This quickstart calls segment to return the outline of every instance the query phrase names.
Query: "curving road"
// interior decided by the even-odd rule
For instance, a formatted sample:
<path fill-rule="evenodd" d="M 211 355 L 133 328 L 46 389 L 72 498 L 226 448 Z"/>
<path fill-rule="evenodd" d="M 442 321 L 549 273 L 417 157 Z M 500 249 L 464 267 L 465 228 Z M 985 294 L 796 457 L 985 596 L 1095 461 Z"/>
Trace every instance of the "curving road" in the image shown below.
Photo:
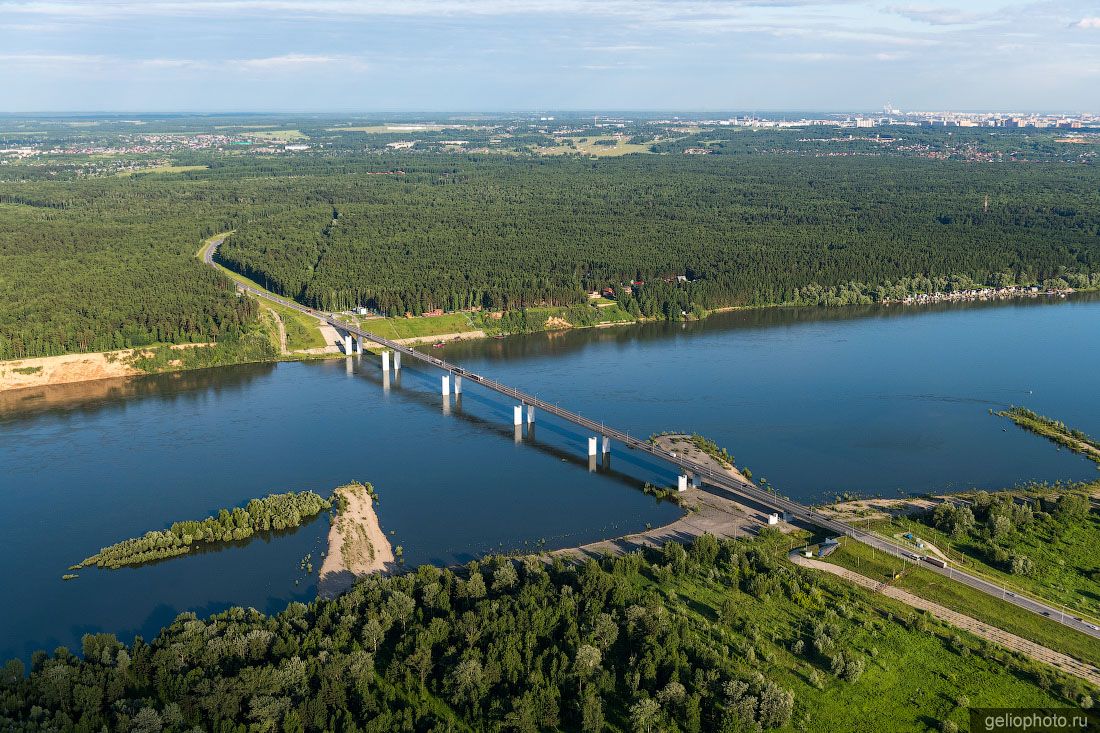
<path fill-rule="evenodd" d="M 1039 600 L 1006 592 L 1004 588 L 981 577 L 950 567 L 942 568 L 924 562 L 908 548 L 882 537 L 825 516 L 808 506 L 763 490 L 750 483 L 739 481 L 728 475 L 716 472 L 706 466 L 583 416 L 456 365 L 364 330 L 359 327 L 338 319 L 332 314 L 313 310 L 293 301 L 248 284 L 238 281 L 238 287 L 257 296 L 317 318 L 336 328 L 455 375 L 461 376 L 486 388 L 577 425 L 596 435 L 605 436 L 631 449 L 642 451 L 700 477 L 710 486 L 732 493 L 739 499 L 748 499 L 784 513 L 788 521 L 793 520 L 824 529 L 839 536 L 848 536 L 881 551 L 969 586 L 988 595 L 1001 599 L 1022 609 L 1048 618 L 1089 636 L 1100 638 L 1100 628 Z M 225 240 L 223 236 L 212 240 L 202 254 L 205 263 L 215 268 L 214 256 L 218 247 Z"/>

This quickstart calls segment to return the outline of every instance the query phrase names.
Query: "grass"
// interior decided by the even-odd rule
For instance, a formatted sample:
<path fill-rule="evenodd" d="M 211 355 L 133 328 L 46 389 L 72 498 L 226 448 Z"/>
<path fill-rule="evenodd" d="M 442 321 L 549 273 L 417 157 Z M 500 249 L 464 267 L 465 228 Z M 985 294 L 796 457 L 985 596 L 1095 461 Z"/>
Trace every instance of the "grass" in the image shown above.
<path fill-rule="evenodd" d="M 203 170 L 207 170 L 210 166 L 202 165 L 162 165 L 153 167 L 135 170 L 121 171 L 115 174 L 117 177 L 130 177 L 136 175 L 170 173 L 179 173 Z"/>
<path fill-rule="evenodd" d="M 758 671 L 794 693 L 796 704 L 790 730 L 926 731 L 939 728 L 940 721 L 953 720 L 961 730 L 968 730 L 967 706 L 1047 706 L 1057 698 L 1034 683 L 1009 654 L 936 622 L 924 626 L 902 620 L 918 618 L 912 609 L 883 596 L 871 594 L 835 578 L 815 573 L 811 581 L 826 593 L 810 590 L 796 601 L 777 591 L 758 599 L 722 577 L 677 576 L 657 582 L 644 575 L 635 581 L 645 590 L 661 596 L 673 619 L 685 634 L 706 635 L 718 655 L 753 673 Z M 810 652 L 813 623 L 830 618 L 833 611 L 839 612 L 837 645 L 865 660 L 866 670 L 855 683 L 842 681 L 828 672 L 827 664 Z M 803 654 L 792 653 L 792 644 L 798 638 L 805 639 Z M 732 617 L 716 622 L 724 606 L 733 610 Z"/>
<path fill-rule="evenodd" d="M 896 572 L 904 571 L 901 578 L 891 583 L 897 587 L 1011 633 L 1090 663 L 1100 660 L 1100 641 L 1071 630 L 1057 622 L 1018 608 L 1004 601 L 989 596 L 974 589 L 903 560 L 877 552 L 861 543 L 842 537 L 841 547 L 826 559 L 878 581 L 891 580 Z"/>
<path fill-rule="evenodd" d="M 449 129 L 462 129 L 466 126 L 458 125 L 417 125 L 411 123 L 407 124 L 386 124 L 363 126 L 333 127 L 327 129 L 327 131 L 334 132 L 392 133 L 438 132 Z"/>
<path fill-rule="evenodd" d="M 287 338 L 287 348 L 290 352 L 323 347 L 326 346 L 326 341 L 320 331 L 317 320 L 294 309 L 268 301 L 264 301 L 264 306 L 277 313 L 283 322 Z"/>
<path fill-rule="evenodd" d="M 868 522 L 864 526 L 885 536 L 891 536 L 900 532 L 911 532 L 919 538 L 929 541 L 963 567 L 1015 591 L 1066 606 L 1078 614 L 1100 619 L 1100 562 L 1095 549 L 1100 546 L 1100 516 L 1091 512 L 1085 519 L 1065 526 L 1051 518 L 1037 518 L 1013 532 L 1011 553 L 1020 553 L 1033 561 L 1034 569 L 1031 575 L 1016 575 L 986 562 L 986 551 L 971 534 L 955 539 L 915 519 L 906 517 Z"/>
<path fill-rule="evenodd" d="M 626 137 L 618 138 L 608 135 L 595 137 L 569 137 L 557 138 L 562 143 L 556 146 L 536 147 L 533 151 L 545 155 L 581 154 L 589 156 L 606 157 L 613 157 L 636 153 L 649 153 L 649 144 L 632 144 L 628 142 Z M 596 141 L 615 141 L 615 145 L 599 145 Z"/>
<path fill-rule="evenodd" d="M 308 139 L 308 136 L 295 128 L 290 130 L 282 130 L 256 131 L 245 133 L 247 137 L 268 141 L 288 142 L 298 140 Z"/>
<path fill-rule="evenodd" d="M 392 318 L 370 319 L 361 321 L 362 328 L 387 338 L 397 339 L 414 338 L 427 338 L 446 334 L 461 333 L 477 330 L 468 314 L 457 312 L 434 317 Z"/>

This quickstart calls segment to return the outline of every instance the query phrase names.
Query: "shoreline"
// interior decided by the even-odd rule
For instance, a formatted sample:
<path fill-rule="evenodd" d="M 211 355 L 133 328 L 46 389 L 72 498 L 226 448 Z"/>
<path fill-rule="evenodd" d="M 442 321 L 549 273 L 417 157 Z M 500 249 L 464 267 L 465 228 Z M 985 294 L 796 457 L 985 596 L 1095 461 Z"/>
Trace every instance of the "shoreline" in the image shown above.
<path fill-rule="evenodd" d="M 375 496 L 372 485 L 355 482 L 336 488 L 332 494 L 340 508 L 329 529 L 327 551 L 319 572 L 317 592 L 319 597 L 331 598 L 339 595 L 354 585 L 357 578 L 374 573 L 392 571 L 395 567 L 394 551 L 381 528 L 374 506 Z"/>
<path fill-rule="evenodd" d="M 0 393 L 10 393 L 22 390 L 111 379 L 126 379 L 150 375 L 191 371 L 209 367 L 169 368 L 151 372 L 137 369 L 122 361 L 148 350 L 149 346 L 105 352 L 77 352 L 68 354 L 0 361 Z M 921 307 L 970 302 L 1000 303 L 1007 304 L 1017 300 L 1035 300 L 1043 297 L 1065 301 L 1067 295 L 1100 292 L 1100 289 L 1071 289 L 1063 291 L 1020 292 L 995 298 L 976 297 L 935 299 L 945 294 L 932 294 L 922 296 L 934 299 L 909 302 L 891 301 L 868 304 L 886 307 L 899 306 L 917 313 Z M 278 358 L 238 363 L 273 363 L 346 358 L 331 339 L 326 338 L 327 345 L 320 348 L 281 354 Z M 498 336 L 477 328 L 470 331 L 397 339 L 399 343 L 410 345 L 429 344 L 444 339 L 450 342 L 494 339 Z M 640 317 L 634 320 L 605 322 L 589 325 L 572 325 L 504 335 L 505 337 L 586 329 L 604 329 L 619 326 L 630 326 L 662 322 L 658 319 Z M 708 310 L 702 319 L 687 319 L 693 321 L 702 321 L 714 314 L 787 308 L 811 308 L 830 309 L 837 306 L 776 303 L 751 306 L 726 306 Z M 55 378 L 56 367 L 47 369 L 47 365 L 84 366 L 64 371 L 62 378 Z M 203 347 L 211 344 L 170 344 L 167 348 L 180 349 Z M 34 373 L 22 373 L 14 370 L 37 368 L 41 369 Z"/>

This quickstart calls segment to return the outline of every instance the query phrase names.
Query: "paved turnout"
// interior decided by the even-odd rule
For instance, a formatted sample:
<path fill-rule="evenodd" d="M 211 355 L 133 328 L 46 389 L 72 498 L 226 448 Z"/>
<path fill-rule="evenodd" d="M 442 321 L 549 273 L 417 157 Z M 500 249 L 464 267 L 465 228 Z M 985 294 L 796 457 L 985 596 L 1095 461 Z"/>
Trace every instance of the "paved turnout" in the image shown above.
<path fill-rule="evenodd" d="M 1003 588 L 982 578 L 951 567 L 942 568 L 922 562 L 908 547 L 826 516 L 805 505 L 763 490 L 752 484 L 715 471 L 709 467 L 581 415 L 408 346 L 372 333 L 337 318 L 333 314 L 314 310 L 254 286 L 237 281 L 240 288 L 257 296 L 320 319 L 333 327 L 475 383 L 525 405 L 531 405 L 539 410 L 579 426 L 594 435 L 605 436 L 630 449 L 642 451 L 698 476 L 709 485 L 730 492 L 742 500 L 746 499 L 784 513 L 787 520 L 818 527 L 839 536 L 848 536 L 882 551 L 957 581 L 1030 612 L 1042 615 L 1095 638 L 1100 638 L 1100 629 L 1055 607 L 1034 599 L 1005 592 Z M 224 237 L 212 241 L 202 254 L 204 261 L 212 267 L 216 267 L 213 258 L 218 246 L 224 241 Z"/>

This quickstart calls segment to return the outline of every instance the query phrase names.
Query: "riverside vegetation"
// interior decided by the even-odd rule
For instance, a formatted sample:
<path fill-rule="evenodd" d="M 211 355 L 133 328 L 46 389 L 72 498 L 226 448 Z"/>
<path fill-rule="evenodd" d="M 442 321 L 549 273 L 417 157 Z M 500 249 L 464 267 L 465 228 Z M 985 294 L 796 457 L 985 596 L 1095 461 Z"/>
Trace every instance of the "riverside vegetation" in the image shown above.
<path fill-rule="evenodd" d="M 1062 422 L 1036 413 L 1026 408 L 1015 406 L 1008 410 L 997 412 L 998 415 L 1009 418 L 1020 427 L 1042 436 L 1075 452 L 1083 455 L 1100 464 L 1100 442 L 1080 430 L 1069 427 Z"/>
<path fill-rule="evenodd" d="M 1100 565 L 1095 548 L 1100 546 L 1100 516 L 1090 510 L 1090 496 L 1100 490 L 1100 482 L 1077 485 L 1038 485 L 1001 492 L 977 491 L 957 496 L 967 503 L 941 503 L 930 511 L 871 523 L 871 527 L 885 534 L 909 532 L 933 544 L 962 566 L 981 573 L 1012 589 L 1027 592 L 1100 620 Z M 1100 659 L 1100 646 L 1094 651 Z"/>
<path fill-rule="evenodd" d="M 263 498 L 250 500 L 245 506 L 219 510 L 217 514 L 204 519 L 175 522 L 166 530 L 156 530 L 145 533 L 142 537 L 128 539 L 104 548 L 71 568 L 76 569 L 92 566 L 113 569 L 186 554 L 196 545 L 220 543 L 243 540 L 260 531 L 282 530 L 297 527 L 305 520 L 332 507 L 332 500 L 324 498 L 312 491 L 303 491 L 268 495 Z"/>
<path fill-rule="evenodd" d="M 276 617 L 237 608 L 204 620 L 184 613 L 154 639 L 124 645 L 108 634 L 85 635 L 81 658 L 64 649 L 34 655 L 28 677 L 20 661 L 9 662 L 0 675 L 0 720 L 8 730 L 277 731 L 579 730 L 588 731 L 748 731 L 773 729 L 899 731 L 965 727 L 968 706 L 1092 706 L 1096 689 L 944 626 L 889 599 L 785 563 L 788 539 L 765 529 L 757 539 L 724 541 L 705 534 L 687 548 L 671 542 L 662 549 L 573 564 L 541 558 L 488 558 L 453 571 L 425 565 L 403 576 L 369 576 L 337 599 L 292 604 Z"/>

